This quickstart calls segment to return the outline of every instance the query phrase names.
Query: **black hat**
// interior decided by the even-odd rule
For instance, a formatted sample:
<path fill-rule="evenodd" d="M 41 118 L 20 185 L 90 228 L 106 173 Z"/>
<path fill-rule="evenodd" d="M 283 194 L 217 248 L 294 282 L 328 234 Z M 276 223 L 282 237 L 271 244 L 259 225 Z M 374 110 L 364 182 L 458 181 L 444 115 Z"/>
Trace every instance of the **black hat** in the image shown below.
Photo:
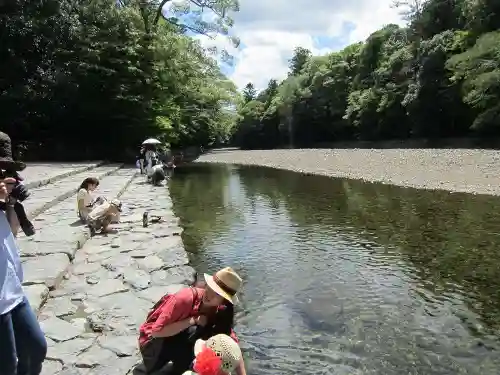
<path fill-rule="evenodd" d="M 26 168 L 26 164 L 18 161 L 14 161 L 12 157 L 12 144 L 11 139 L 6 133 L 0 132 L 0 169 L 8 170 L 13 171 L 21 171 Z"/>

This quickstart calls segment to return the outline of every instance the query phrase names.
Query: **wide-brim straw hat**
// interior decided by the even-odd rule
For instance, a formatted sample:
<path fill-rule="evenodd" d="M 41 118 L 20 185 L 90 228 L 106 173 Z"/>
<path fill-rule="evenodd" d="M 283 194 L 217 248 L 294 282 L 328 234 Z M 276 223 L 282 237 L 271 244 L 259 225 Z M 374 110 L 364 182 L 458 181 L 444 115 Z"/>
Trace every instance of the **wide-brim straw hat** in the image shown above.
<path fill-rule="evenodd" d="M 205 281 L 209 288 L 222 297 L 233 304 L 237 304 L 239 300 L 236 294 L 238 293 L 240 289 L 242 284 L 242 279 L 231 267 L 227 267 L 220 270 L 216 273 L 214 275 L 204 274 Z"/>
<path fill-rule="evenodd" d="M 195 342 L 194 351 L 195 356 L 197 356 L 206 348 L 210 349 L 222 360 L 221 369 L 224 373 L 229 374 L 235 370 L 239 365 L 242 359 L 242 353 L 239 346 L 230 336 L 223 334 L 219 334 L 211 337 L 206 341 L 199 339 Z"/>
<path fill-rule="evenodd" d="M 26 164 L 22 162 L 13 160 L 12 153 L 12 144 L 11 139 L 6 133 L 0 132 L 0 169 L 12 171 L 21 171 L 26 168 Z"/>

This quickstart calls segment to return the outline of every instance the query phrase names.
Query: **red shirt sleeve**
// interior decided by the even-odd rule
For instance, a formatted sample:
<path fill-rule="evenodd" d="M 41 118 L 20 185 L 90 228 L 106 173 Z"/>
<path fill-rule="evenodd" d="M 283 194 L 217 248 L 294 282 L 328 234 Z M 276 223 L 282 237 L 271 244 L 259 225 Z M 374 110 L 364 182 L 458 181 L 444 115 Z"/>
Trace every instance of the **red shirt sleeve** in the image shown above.
<path fill-rule="evenodd" d="M 162 307 L 160 315 L 150 330 L 153 332 L 157 332 L 168 325 L 187 318 L 192 315 L 192 310 L 194 302 L 193 299 L 193 293 L 191 288 L 186 288 L 170 296 Z"/>

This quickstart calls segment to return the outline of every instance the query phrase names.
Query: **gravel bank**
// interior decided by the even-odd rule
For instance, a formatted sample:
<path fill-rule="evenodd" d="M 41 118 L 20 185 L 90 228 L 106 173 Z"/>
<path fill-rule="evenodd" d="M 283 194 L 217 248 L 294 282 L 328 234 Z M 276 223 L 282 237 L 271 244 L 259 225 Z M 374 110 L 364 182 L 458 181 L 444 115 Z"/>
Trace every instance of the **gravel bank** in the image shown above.
<path fill-rule="evenodd" d="M 304 149 L 282 150 L 246 151 L 228 149 L 221 149 L 210 152 L 199 157 L 195 162 L 226 163 L 249 165 L 257 165 L 311 174 L 315 174 L 354 179 L 427 189 L 436 189 L 479 194 L 500 195 L 500 151 L 492 150 L 448 149 Z"/>

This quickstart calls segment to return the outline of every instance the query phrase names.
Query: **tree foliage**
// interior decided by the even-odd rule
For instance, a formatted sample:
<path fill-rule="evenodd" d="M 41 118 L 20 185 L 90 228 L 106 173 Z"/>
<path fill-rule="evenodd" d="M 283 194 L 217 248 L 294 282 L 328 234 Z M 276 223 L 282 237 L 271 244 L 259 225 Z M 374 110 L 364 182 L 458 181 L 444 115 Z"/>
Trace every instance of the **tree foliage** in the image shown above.
<path fill-rule="evenodd" d="M 289 63 L 289 76 L 279 83 L 271 79 L 268 87 L 252 97 L 246 95 L 238 109 L 239 118 L 234 142 L 245 148 L 269 148 L 287 145 L 307 147 L 317 144 L 345 140 L 380 140 L 418 138 L 435 139 L 464 136 L 485 137 L 500 135 L 500 16 L 500 2 L 491 0 L 406 0 L 394 2 L 408 22 L 406 27 L 388 25 L 370 35 L 365 42 L 351 45 L 340 51 L 324 56 L 312 56 L 309 50 L 298 47 Z"/>
<path fill-rule="evenodd" d="M 121 158 L 130 149 L 135 150 L 143 139 L 151 136 L 161 138 L 173 147 L 204 146 L 225 142 L 230 137 L 235 120 L 235 114 L 229 110 L 239 98 L 235 86 L 220 71 L 213 56 L 214 51 L 208 51 L 185 33 L 194 31 L 201 33 L 222 33 L 230 37 L 231 22 L 227 12 L 237 10 L 238 5 L 235 0 L 210 1 L 210 6 L 194 0 L 171 8 L 168 15 L 161 11 L 165 2 L 138 0 L 50 0 L 41 1 L 13 0 L 0 4 L 0 59 L 2 66 L 0 77 L 0 106 L 2 114 L 1 130 L 9 133 L 16 143 L 17 151 L 25 152 L 25 157 L 73 159 L 90 158 Z M 207 8 L 211 11 L 212 22 L 203 22 L 202 11 Z"/>

